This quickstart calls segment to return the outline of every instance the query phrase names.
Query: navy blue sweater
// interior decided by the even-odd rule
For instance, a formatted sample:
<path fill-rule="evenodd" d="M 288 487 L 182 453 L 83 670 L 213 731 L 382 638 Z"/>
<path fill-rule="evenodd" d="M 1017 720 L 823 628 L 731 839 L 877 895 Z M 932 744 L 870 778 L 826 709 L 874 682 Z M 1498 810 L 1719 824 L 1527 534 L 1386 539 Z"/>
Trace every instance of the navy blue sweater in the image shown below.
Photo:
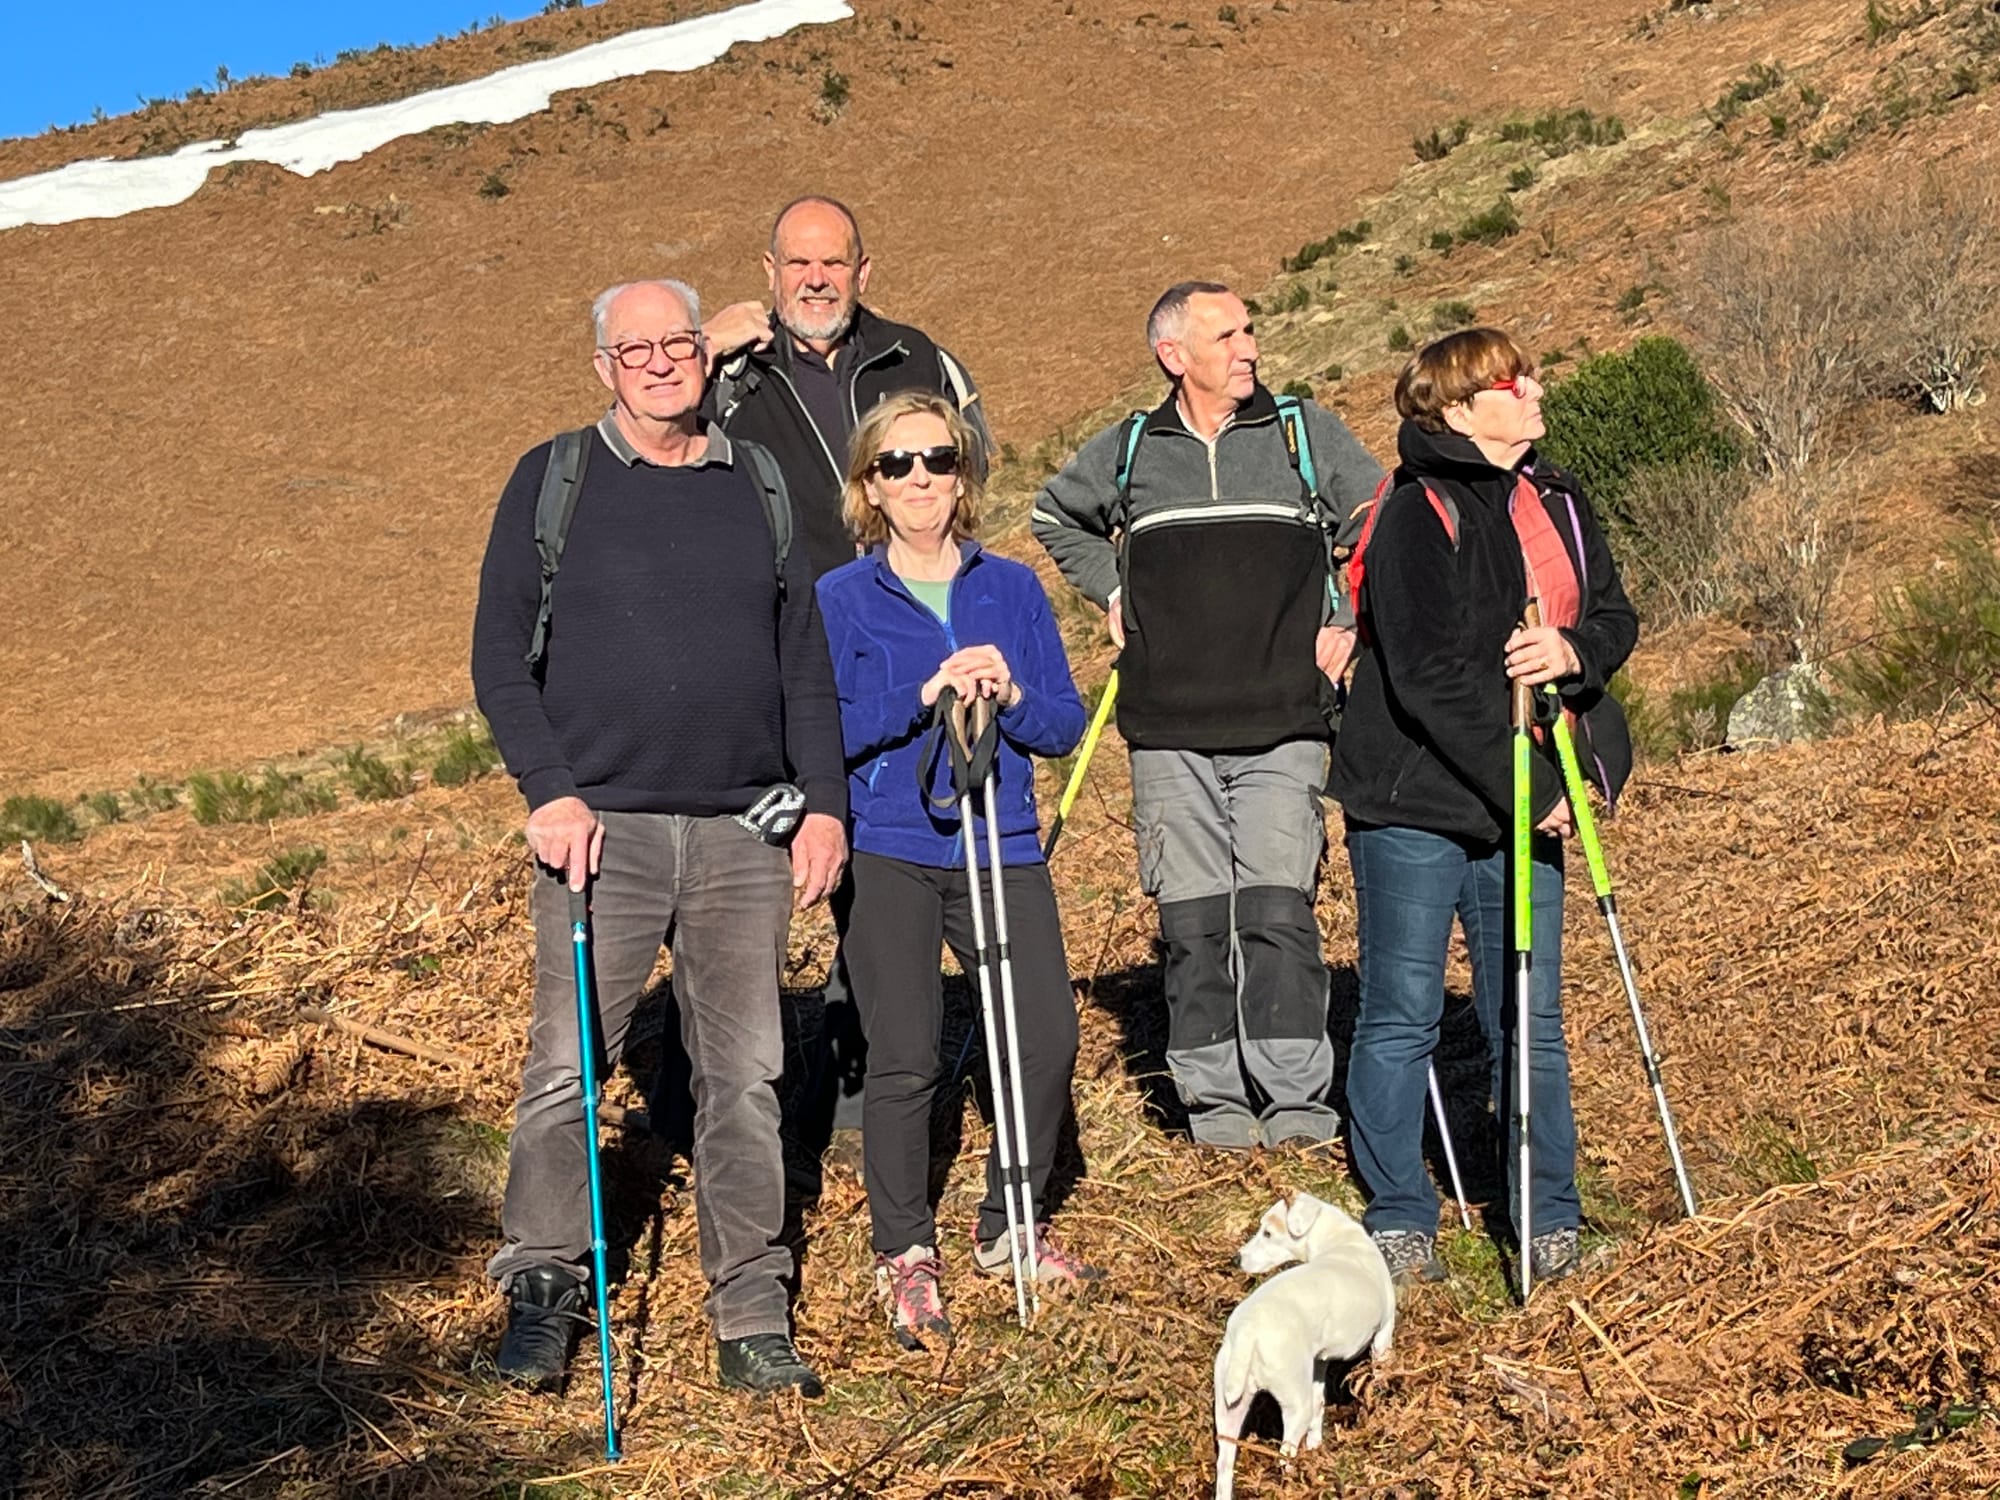
<path fill-rule="evenodd" d="M 594 809 L 712 815 L 740 812 L 775 781 L 799 783 L 810 811 L 845 817 L 846 791 L 834 684 L 808 563 L 801 548 L 791 550 L 781 605 L 769 525 L 755 481 L 718 432 L 703 463 L 687 467 L 627 466 L 593 431 L 588 466 L 554 587 L 551 624 L 541 682 L 525 664 L 540 593 L 540 560 L 533 536 L 536 501 L 551 445 L 545 443 L 523 456 L 500 499 L 482 569 L 471 661 L 477 702 L 531 809 L 563 796 L 579 796 Z"/>

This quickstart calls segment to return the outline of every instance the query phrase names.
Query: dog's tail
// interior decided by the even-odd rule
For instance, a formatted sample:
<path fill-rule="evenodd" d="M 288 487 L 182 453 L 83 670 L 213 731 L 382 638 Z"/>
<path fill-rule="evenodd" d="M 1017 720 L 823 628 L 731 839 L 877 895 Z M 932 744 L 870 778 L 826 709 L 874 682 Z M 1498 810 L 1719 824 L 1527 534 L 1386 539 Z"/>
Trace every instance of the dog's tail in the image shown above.
<path fill-rule="evenodd" d="M 1219 1385 L 1224 1404 L 1234 1407 L 1240 1404 L 1251 1391 L 1251 1371 L 1255 1350 L 1255 1340 L 1245 1335 L 1229 1342 L 1222 1367 L 1219 1371 Z"/>

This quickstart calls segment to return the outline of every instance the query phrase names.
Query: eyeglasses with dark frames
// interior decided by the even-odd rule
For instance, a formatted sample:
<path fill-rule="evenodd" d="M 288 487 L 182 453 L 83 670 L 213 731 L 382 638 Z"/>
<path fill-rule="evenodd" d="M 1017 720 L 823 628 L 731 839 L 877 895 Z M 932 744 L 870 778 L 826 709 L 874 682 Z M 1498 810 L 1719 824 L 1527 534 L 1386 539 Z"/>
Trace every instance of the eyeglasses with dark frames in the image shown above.
<path fill-rule="evenodd" d="M 870 469 L 887 480 L 902 480 L 910 476 L 916 463 L 921 460 L 927 472 L 934 477 L 953 477 L 959 472 L 960 454 L 954 446 L 945 445 L 918 450 L 891 449 L 878 453 L 871 462 Z"/>
<path fill-rule="evenodd" d="M 628 340 L 614 346 L 600 346 L 600 351 L 610 356 L 622 367 L 628 370 L 641 370 L 651 364 L 656 347 L 672 362 L 684 362 L 695 357 L 702 349 L 702 337 L 698 331 L 681 331 L 667 334 L 658 340 Z"/>

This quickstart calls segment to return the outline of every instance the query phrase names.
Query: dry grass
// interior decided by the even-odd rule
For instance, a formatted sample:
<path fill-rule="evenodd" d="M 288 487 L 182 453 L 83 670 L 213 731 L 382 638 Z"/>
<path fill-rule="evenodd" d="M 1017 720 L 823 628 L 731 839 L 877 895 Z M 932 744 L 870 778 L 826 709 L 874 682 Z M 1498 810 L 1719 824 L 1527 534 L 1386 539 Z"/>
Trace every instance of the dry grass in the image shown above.
<path fill-rule="evenodd" d="M 596 1462 L 594 1359 L 587 1345 L 566 1398 L 536 1402 L 478 1375 L 501 1313 L 480 1269 L 495 1241 L 507 1114 L 521 1058 L 528 978 L 519 846 L 505 837 L 448 850 L 435 839 L 394 867 L 331 866 L 338 903 L 246 917 L 137 897 L 9 909 L 0 920 L 0 1246 L 13 1291 L 0 1326 L 0 1490 L 28 1495 L 1199 1495 L 1209 1481 L 1208 1366 L 1223 1317 L 1246 1287 L 1229 1258 L 1264 1202 L 1289 1185 L 1353 1199 L 1338 1156 L 1282 1153 L 1219 1161 L 1163 1131 L 1150 911 L 1131 888 L 1123 777 L 1114 752 L 1095 773 L 1058 864 L 1085 1032 L 1063 1227 L 1112 1279 L 1020 1335 L 1007 1289 L 966 1276 L 962 1235 L 983 1128 L 972 1116 L 940 1210 L 959 1344 L 928 1359 L 895 1353 L 870 1304 L 865 1203 L 852 1177 L 833 1172 L 809 1218 L 799 1328 L 832 1393 L 808 1408 L 723 1394 L 714 1384 L 684 1165 L 649 1134 L 607 1139 L 620 1280 L 614 1310 L 629 1458 L 614 1471 Z M 2000 1480 L 1996 1424 L 2000 1065 L 1992 1025 L 2000 752 L 1989 732 L 1939 744 L 1917 730 L 1762 757 L 1690 759 L 1635 789 L 1611 850 L 1705 1217 L 1680 1224 L 1611 966 L 1587 902 L 1573 902 L 1568 996 L 1593 1269 L 1517 1313 L 1505 1302 L 1485 1236 L 1447 1233 L 1456 1280 L 1410 1304 L 1391 1365 L 1358 1373 L 1327 1447 L 1285 1475 L 1264 1448 L 1245 1456 L 1244 1494 L 1789 1496 L 1976 1493 Z M 1339 872 L 1321 901 L 1341 1033 L 1352 1020 L 1352 910 Z M 416 1061 L 302 1018 L 302 1001 L 462 1056 L 464 1067 Z M 1962 1430 L 1843 1469 L 1848 1442 L 1913 1434 L 1952 1406 L 1980 1414 Z M 612 1085 L 631 1102 L 658 1046 L 644 1039 Z M 801 923 L 794 978 L 815 977 L 826 931 Z"/>

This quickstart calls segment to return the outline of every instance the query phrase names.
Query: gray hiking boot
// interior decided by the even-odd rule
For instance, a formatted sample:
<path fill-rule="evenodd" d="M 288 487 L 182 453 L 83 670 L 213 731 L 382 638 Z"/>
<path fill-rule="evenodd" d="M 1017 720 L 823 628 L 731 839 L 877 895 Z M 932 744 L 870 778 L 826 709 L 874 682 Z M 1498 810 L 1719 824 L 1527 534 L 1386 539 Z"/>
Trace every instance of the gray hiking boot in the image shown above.
<path fill-rule="evenodd" d="M 559 1390 L 578 1334 L 587 1321 L 583 1311 L 585 1285 L 557 1266 L 538 1265 L 516 1273 L 507 1288 L 510 1304 L 509 1320 L 494 1363 L 498 1373 L 506 1380 L 543 1394 Z"/>
<path fill-rule="evenodd" d="M 824 1394 L 824 1386 L 819 1376 L 803 1362 L 789 1336 L 781 1332 L 718 1340 L 719 1373 L 722 1386 L 765 1394 L 795 1388 L 806 1398 L 818 1398 Z"/>
<path fill-rule="evenodd" d="M 1581 1269 L 1581 1253 L 1578 1229 L 1572 1227 L 1556 1229 L 1534 1236 L 1531 1242 L 1531 1263 L 1536 1281 L 1558 1281 L 1574 1275 Z"/>
<path fill-rule="evenodd" d="M 1386 1263 L 1394 1283 L 1400 1288 L 1422 1282 L 1436 1282 L 1446 1280 L 1448 1272 L 1436 1253 L 1436 1239 L 1434 1235 L 1415 1230 L 1371 1230 L 1370 1237 Z"/>

